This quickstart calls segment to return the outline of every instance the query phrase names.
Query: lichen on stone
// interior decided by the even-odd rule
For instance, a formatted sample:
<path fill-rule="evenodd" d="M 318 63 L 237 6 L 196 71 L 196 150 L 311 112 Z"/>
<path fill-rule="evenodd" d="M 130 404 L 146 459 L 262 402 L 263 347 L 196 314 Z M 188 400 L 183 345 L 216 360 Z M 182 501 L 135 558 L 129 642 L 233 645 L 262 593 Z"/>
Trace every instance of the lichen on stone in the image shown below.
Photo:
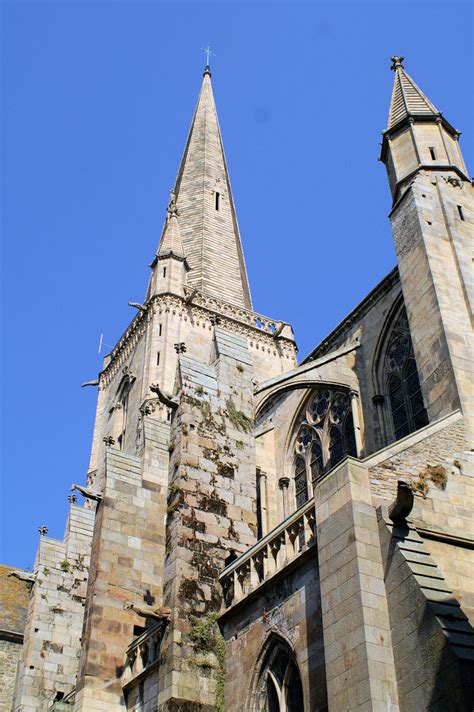
<path fill-rule="evenodd" d="M 249 433 L 253 430 L 254 424 L 254 420 L 248 416 L 242 411 L 237 408 L 231 396 L 226 402 L 227 411 L 227 415 L 229 419 L 235 428 Z"/>
<path fill-rule="evenodd" d="M 429 480 L 440 490 L 445 490 L 448 480 L 446 467 L 439 465 L 432 466 L 434 465 L 427 464 L 425 468 L 420 472 L 417 480 L 412 480 L 411 485 L 413 491 L 422 495 L 425 500 L 429 490 Z"/>

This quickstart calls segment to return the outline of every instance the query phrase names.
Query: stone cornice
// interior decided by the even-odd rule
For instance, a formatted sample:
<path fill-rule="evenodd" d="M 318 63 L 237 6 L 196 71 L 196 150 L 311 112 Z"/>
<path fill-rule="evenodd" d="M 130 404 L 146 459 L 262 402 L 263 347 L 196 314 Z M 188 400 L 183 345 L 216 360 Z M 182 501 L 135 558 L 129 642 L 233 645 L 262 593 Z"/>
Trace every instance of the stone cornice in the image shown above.
<path fill-rule="evenodd" d="M 172 293 L 168 292 L 152 296 L 146 305 L 148 310 L 138 312 L 108 356 L 108 362 L 99 376 L 100 383 L 99 388 L 103 388 L 110 383 L 126 360 L 144 333 L 153 314 L 161 310 L 177 312 L 184 317 L 199 321 L 209 320 L 211 316 L 219 316 L 221 328 L 246 336 L 250 339 L 250 347 L 270 352 L 278 348 L 289 358 L 296 358 L 297 347 L 293 339 L 293 333 L 290 325 L 284 325 L 291 334 L 291 338 L 281 332 L 276 338 L 274 334 L 278 322 L 258 313 L 236 306 L 200 292 L 195 293 L 191 304 L 186 305 L 186 298 Z"/>

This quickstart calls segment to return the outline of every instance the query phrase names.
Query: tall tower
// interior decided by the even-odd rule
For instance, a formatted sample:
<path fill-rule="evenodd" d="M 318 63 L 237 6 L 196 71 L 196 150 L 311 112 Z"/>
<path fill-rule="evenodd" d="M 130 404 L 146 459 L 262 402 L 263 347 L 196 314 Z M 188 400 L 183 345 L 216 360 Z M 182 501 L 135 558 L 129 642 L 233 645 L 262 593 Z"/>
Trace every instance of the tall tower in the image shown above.
<path fill-rule="evenodd" d="M 104 362 L 98 381 L 99 394 L 91 458 L 85 493 L 92 509 L 96 508 L 75 701 L 75 711 L 116 710 L 153 701 L 159 710 L 213 708 L 221 692 L 222 663 L 214 620 L 223 596 L 217 578 L 226 561 L 255 542 L 257 533 L 255 445 L 253 434 L 253 394 L 256 383 L 296 366 L 296 348 L 291 327 L 253 312 L 237 221 L 212 90 L 210 69 L 206 66 L 201 89 L 152 270 L 143 305 L 136 303 L 137 314 Z"/>
<path fill-rule="evenodd" d="M 473 346 L 471 317 L 473 308 L 472 273 L 473 190 L 459 145 L 459 134 L 426 96 L 405 71 L 402 57 L 392 57 L 392 68 L 395 74 L 387 128 L 383 133 L 381 160 L 385 163 L 394 204 L 390 215 L 403 293 L 409 321 L 424 400 L 431 421 L 460 407 L 473 433 L 474 427 Z"/>

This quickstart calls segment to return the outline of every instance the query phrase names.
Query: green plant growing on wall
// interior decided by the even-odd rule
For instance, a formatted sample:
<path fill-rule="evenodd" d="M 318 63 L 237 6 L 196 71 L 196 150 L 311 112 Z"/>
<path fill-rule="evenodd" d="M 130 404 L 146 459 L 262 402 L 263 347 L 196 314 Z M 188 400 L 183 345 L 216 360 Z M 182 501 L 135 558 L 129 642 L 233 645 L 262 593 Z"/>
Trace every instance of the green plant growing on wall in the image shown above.
<path fill-rule="evenodd" d="M 199 664 L 202 667 L 213 667 L 216 681 L 215 698 L 215 702 L 216 712 L 225 712 L 224 697 L 224 682 L 225 642 L 217 624 L 218 614 L 214 613 L 199 618 L 194 616 L 190 616 L 191 629 L 189 637 L 194 646 L 197 653 L 213 653 L 217 661 L 215 665 L 210 664 L 208 660 L 197 655 L 195 659 L 195 664 Z"/>
<path fill-rule="evenodd" d="M 71 566 L 70 562 L 66 559 L 65 558 L 62 562 L 61 560 L 60 566 L 61 570 L 65 572 L 69 572 Z"/>
<path fill-rule="evenodd" d="M 229 419 L 236 429 L 242 430 L 246 432 L 251 432 L 253 429 L 254 423 L 253 419 L 248 416 L 240 410 L 238 410 L 232 398 L 230 398 L 226 401 L 227 413 Z"/>

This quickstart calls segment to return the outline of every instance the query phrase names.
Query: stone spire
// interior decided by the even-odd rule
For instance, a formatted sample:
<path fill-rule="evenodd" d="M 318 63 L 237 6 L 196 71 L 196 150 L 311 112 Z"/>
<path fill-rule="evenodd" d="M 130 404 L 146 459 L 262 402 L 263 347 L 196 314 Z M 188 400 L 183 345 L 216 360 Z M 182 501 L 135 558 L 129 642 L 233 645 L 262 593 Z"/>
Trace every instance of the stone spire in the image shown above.
<path fill-rule="evenodd" d="M 405 119 L 411 117 L 429 116 L 438 118 L 441 114 L 406 72 L 403 65 L 404 57 L 395 56 L 391 58 L 392 62 L 391 68 L 395 73 L 395 77 L 390 106 L 387 129 L 391 129 Z"/>
<path fill-rule="evenodd" d="M 206 65 L 201 89 L 174 189 L 174 197 L 178 214 L 182 245 L 190 270 L 187 279 L 187 285 L 204 293 L 240 307 L 251 309 L 252 305 L 236 215 L 212 89 L 210 68 Z M 175 230 L 176 222 L 173 218 L 167 223 L 160 247 L 162 250 L 166 240 L 170 239 L 166 233 Z"/>

